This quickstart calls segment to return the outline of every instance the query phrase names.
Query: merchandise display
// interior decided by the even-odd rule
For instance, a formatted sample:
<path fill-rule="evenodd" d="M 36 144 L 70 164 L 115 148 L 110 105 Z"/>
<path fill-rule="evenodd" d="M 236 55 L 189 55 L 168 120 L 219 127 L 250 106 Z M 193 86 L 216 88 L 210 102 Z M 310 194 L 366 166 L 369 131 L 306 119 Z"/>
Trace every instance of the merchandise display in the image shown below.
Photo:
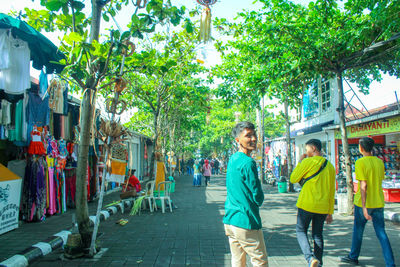
<path fill-rule="evenodd" d="M 381 183 L 384 190 L 385 197 L 385 201 L 394 202 L 400 202 L 400 190 L 396 190 L 392 192 L 391 188 L 392 189 L 400 189 L 400 151 L 397 145 L 386 146 L 382 144 L 376 144 L 373 150 L 373 155 L 377 157 L 383 161 L 385 166 L 385 180 Z M 338 189 L 338 193 L 342 193 L 347 192 L 346 186 L 345 164 L 345 160 L 343 150 L 343 148 L 340 144 L 338 147 L 338 173 L 337 177 Z M 357 160 L 363 156 L 359 153 L 358 144 L 349 144 L 349 148 L 351 156 L 350 158 L 351 162 L 353 176 L 354 188 L 355 192 L 357 190 L 358 186 L 357 180 L 355 178 L 354 165 Z M 398 194 L 395 196 L 392 194 Z"/>

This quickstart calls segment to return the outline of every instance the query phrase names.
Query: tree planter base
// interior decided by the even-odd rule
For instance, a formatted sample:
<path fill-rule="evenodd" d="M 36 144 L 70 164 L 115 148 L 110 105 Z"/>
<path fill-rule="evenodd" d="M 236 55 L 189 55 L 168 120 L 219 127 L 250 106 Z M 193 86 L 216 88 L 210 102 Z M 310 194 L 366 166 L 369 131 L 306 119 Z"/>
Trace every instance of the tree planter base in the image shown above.
<path fill-rule="evenodd" d="M 82 257 L 85 257 L 92 258 L 92 256 L 90 256 L 90 249 L 88 248 L 84 248 L 83 245 L 81 235 L 78 233 L 74 233 L 76 234 L 71 234 L 68 236 L 67 243 L 64 247 L 64 257 L 68 259 L 74 259 Z M 98 242 L 98 240 L 96 240 L 96 252 L 100 251 L 101 248 Z M 102 234 L 103 233 L 99 233 L 97 237 L 101 236 Z"/>
<path fill-rule="evenodd" d="M 64 254 L 65 258 L 72 259 L 74 259 L 79 258 L 84 256 L 84 252 L 82 244 L 81 235 L 79 234 L 71 234 L 68 236 L 67 243 L 64 247 Z"/>

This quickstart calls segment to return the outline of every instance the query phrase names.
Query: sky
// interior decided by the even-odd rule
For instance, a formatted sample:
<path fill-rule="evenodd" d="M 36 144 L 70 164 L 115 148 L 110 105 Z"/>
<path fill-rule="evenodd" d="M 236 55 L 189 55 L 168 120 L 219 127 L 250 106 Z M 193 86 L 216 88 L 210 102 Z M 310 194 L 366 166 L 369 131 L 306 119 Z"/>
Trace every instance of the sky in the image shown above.
<path fill-rule="evenodd" d="M 368 110 L 374 108 L 396 102 L 395 91 L 400 98 L 400 80 L 386 75 L 381 83 L 375 82 L 371 85 L 369 95 L 364 95 L 358 92 L 357 88 L 354 84 L 352 86 Z M 219 0 L 216 4 L 211 7 L 213 17 L 225 18 L 232 21 L 236 16 L 236 14 L 244 9 L 249 10 L 259 10 L 262 5 L 259 3 L 252 4 L 254 0 Z M 11 10 L 22 11 L 26 7 L 30 8 L 41 9 L 40 0 L 19 0 L 5 1 L 3 0 L 0 6 L 0 12 L 8 14 Z M 211 44 L 206 45 L 200 50 L 199 57 L 206 60 L 205 66 L 211 66 L 220 63 L 220 56 L 211 43 Z M 130 8 L 123 8 L 119 15 L 116 18 L 119 25 L 124 29 L 130 18 L 134 10 Z M 185 5 L 189 10 L 194 8 L 198 5 L 195 0 L 171 0 L 173 5 L 180 6 Z M 58 46 L 61 33 L 45 33 L 43 34 Z M 311 1 L 308 0 L 294 0 L 294 2 L 306 5 Z M 107 24 L 103 23 L 103 29 L 107 28 L 113 25 L 115 27 L 115 23 L 111 21 Z M 352 104 L 361 109 L 361 104 L 356 100 Z M 39 72 L 33 71 L 32 76 L 37 77 Z M 348 88 L 347 84 L 344 84 L 346 92 Z M 216 38 L 220 37 L 214 33 L 212 34 Z"/>

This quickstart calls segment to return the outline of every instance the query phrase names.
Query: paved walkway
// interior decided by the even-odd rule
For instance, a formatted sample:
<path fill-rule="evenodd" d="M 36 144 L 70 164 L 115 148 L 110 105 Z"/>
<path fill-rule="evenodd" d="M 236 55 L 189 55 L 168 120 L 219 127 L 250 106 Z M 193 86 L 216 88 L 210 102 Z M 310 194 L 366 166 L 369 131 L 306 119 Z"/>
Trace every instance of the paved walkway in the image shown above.
<path fill-rule="evenodd" d="M 230 255 L 228 241 L 224 234 L 222 221 L 224 200 L 226 196 L 225 177 L 212 177 L 210 187 L 192 187 L 192 179 L 188 176 L 182 176 L 176 179 L 176 192 L 171 196 L 178 208 L 164 214 L 160 211 L 152 213 L 145 211 L 140 215 L 131 217 L 127 214 L 118 214 L 101 223 L 99 232 L 103 233 L 100 240 L 105 253 L 99 258 L 91 259 L 61 260 L 62 251 L 58 250 L 34 263 L 32 266 L 160 266 L 230 266 Z M 261 210 L 261 216 L 263 220 L 263 229 L 269 255 L 270 266 L 306 266 L 305 261 L 298 246 L 295 231 L 296 211 L 295 204 L 298 194 L 277 194 L 277 188 L 265 187 L 266 199 Z M 348 266 L 337 262 L 337 257 L 345 254 L 351 244 L 352 218 L 334 215 L 334 223 L 325 228 L 326 251 L 324 259 L 324 266 Z M 384 266 L 381 250 L 370 223 L 366 228 L 362 253 L 360 261 L 363 266 Z M 400 263 L 400 227 L 387 222 L 387 231 L 391 241 L 397 263 Z M 26 240 L 14 239 L 13 232 L 0 236 L 2 238 L 8 235 L 7 241 L 10 246 L 15 243 L 25 243 L 27 247 L 35 242 L 27 243 L 34 228 L 39 229 L 43 227 L 39 224 L 31 224 Z M 122 218 L 128 218 L 130 222 L 123 227 L 115 223 Z M 4 249 L 4 240 L 0 240 L 0 252 L 9 251 L 9 247 Z M 47 234 L 51 235 L 62 229 L 61 225 L 65 225 L 68 218 L 59 223 L 61 228 Z M 45 238 L 45 234 L 41 229 L 37 242 Z M 106 205 L 113 200 L 105 200 Z M 46 223 L 50 224 L 51 218 Z"/>

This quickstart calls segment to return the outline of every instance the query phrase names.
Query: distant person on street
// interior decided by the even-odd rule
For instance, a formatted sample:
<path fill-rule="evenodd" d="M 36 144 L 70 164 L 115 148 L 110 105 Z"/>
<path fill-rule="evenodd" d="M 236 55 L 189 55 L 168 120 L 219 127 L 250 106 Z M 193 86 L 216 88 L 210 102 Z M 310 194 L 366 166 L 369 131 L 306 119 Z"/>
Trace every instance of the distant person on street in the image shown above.
<path fill-rule="evenodd" d="M 210 181 L 211 173 L 211 168 L 212 168 L 210 164 L 209 165 L 209 160 L 206 159 L 204 164 L 203 167 L 203 174 L 205 178 L 205 184 L 207 187 Z"/>
<path fill-rule="evenodd" d="M 372 220 L 376 235 L 380 243 L 385 261 L 387 267 L 391 267 L 395 266 L 393 253 L 390 242 L 385 230 L 384 213 L 384 198 L 382 186 L 382 181 L 385 175 L 385 168 L 382 160 L 372 155 L 372 151 L 374 146 L 374 139 L 366 137 L 359 140 L 359 150 L 363 157 L 357 160 L 355 164 L 355 175 L 359 183 L 358 190 L 354 198 L 354 221 L 351 250 L 348 255 L 340 258 L 340 261 L 352 264 L 357 265 L 362 243 L 364 229 L 368 220 Z"/>
<path fill-rule="evenodd" d="M 193 166 L 194 171 L 193 186 L 200 187 L 201 185 L 201 180 L 202 176 L 201 171 L 201 166 L 198 160 L 196 160 Z"/>
<path fill-rule="evenodd" d="M 211 166 L 211 171 L 213 175 L 215 172 L 214 165 L 214 161 L 212 158 L 209 162 L 209 163 Z"/>
<path fill-rule="evenodd" d="M 262 230 L 262 224 L 259 209 L 264 200 L 264 195 L 258 175 L 256 162 L 250 156 L 252 152 L 256 149 L 257 139 L 254 125 L 249 122 L 240 122 L 235 127 L 232 132 L 236 142 L 239 147 L 239 151 L 232 155 L 228 164 L 226 179 L 227 195 L 225 206 L 225 215 L 223 219 L 226 234 L 229 239 L 230 249 L 232 256 L 231 261 L 232 267 L 246 267 L 246 253 L 250 258 L 253 266 L 268 266 L 268 262 L 266 248 Z"/>
<path fill-rule="evenodd" d="M 188 173 L 186 174 L 190 175 L 194 174 L 193 171 L 193 166 L 195 162 L 192 157 L 191 159 L 190 157 L 190 159 L 188 159 L 187 164 L 187 171 Z"/>
<path fill-rule="evenodd" d="M 308 264 L 313 267 L 322 266 L 323 262 L 323 251 L 324 247 L 323 232 L 324 221 L 329 225 L 332 221 L 332 215 L 334 211 L 335 195 L 335 169 L 332 164 L 322 157 L 321 150 L 322 146 L 320 140 L 316 139 L 311 139 L 306 144 L 306 153 L 300 157 L 300 162 L 293 171 L 290 178 L 290 183 L 299 183 L 303 185 L 297 202 L 298 209 L 296 230 L 298 242 Z M 314 251 L 312 251 L 310 245 L 307 234 L 309 226 L 312 221 L 312 237 L 314 241 Z"/>
<path fill-rule="evenodd" d="M 214 165 L 215 171 L 215 175 L 219 175 L 219 172 L 220 164 L 218 160 L 219 159 L 214 159 Z"/>

